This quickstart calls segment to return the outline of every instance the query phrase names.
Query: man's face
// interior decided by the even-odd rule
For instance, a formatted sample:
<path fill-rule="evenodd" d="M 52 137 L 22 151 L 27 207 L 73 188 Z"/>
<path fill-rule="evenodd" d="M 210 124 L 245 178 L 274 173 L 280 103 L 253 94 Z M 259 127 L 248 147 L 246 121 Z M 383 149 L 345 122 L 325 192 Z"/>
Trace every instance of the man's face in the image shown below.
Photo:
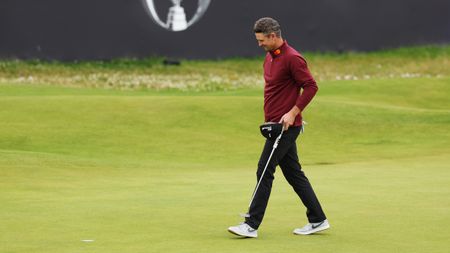
<path fill-rule="evenodd" d="M 255 33 L 255 36 L 258 43 L 258 46 L 262 48 L 266 51 L 271 51 L 275 49 L 276 45 L 276 39 L 275 41 L 276 36 L 275 33 L 271 33 L 267 35 L 265 35 L 262 33 Z"/>

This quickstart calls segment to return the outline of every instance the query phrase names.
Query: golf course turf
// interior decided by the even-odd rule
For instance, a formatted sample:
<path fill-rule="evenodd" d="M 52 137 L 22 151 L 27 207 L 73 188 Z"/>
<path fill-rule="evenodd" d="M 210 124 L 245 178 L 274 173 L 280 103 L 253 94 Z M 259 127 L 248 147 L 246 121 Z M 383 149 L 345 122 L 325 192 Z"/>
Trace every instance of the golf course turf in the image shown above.
<path fill-rule="evenodd" d="M 0 82 L 0 253 L 139 252 L 346 252 L 425 252 L 429 253 L 448 252 L 450 233 L 450 78 L 445 74 L 438 77 L 387 77 L 353 80 L 326 80 L 319 82 L 319 92 L 303 114 L 308 123 L 298 142 L 300 161 L 320 200 L 331 225 L 330 230 L 311 236 L 295 236 L 291 231 L 307 223 L 305 209 L 278 169 L 265 218 L 259 230 L 257 239 L 239 239 L 226 231 L 227 227 L 242 221 L 238 214 L 245 211 L 256 181 L 256 167 L 264 140 L 257 127 L 263 120 L 261 87 L 199 92 L 107 89 L 88 87 L 68 87 L 50 84 Z"/>

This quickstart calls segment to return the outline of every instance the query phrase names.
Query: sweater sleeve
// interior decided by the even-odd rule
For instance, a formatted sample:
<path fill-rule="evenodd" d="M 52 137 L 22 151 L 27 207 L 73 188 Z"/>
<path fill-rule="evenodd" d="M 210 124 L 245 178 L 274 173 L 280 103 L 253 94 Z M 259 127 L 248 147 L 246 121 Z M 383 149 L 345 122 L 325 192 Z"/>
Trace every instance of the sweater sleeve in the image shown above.
<path fill-rule="evenodd" d="M 296 101 L 296 105 L 302 112 L 313 98 L 318 91 L 318 87 L 308 68 L 305 60 L 301 56 L 297 55 L 292 57 L 289 62 L 291 74 L 295 81 L 297 85 L 299 85 L 303 90 L 299 95 Z"/>

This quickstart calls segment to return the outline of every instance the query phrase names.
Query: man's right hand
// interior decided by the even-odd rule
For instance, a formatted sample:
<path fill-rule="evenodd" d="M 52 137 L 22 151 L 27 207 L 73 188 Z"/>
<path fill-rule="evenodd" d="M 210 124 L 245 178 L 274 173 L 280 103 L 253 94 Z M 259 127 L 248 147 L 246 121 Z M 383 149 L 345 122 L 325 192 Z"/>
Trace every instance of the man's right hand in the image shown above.
<path fill-rule="evenodd" d="M 289 112 L 283 115 L 279 122 L 283 124 L 283 127 L 285 131 L 288 130 L 289 126 L 293 125 L 296 117 L 301 111 L 300 110 L 297 106 L 294 106 Z"/>

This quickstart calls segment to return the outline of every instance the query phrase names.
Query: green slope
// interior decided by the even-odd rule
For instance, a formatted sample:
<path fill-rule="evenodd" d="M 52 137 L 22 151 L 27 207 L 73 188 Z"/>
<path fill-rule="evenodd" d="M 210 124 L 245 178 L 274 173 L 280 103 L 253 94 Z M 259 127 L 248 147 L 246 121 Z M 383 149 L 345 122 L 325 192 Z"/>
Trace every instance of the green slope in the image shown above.
<path fill-rule="evenodd" d="M 298 144 L 301 162 L 320 198 L 333 228 L 321 235 L 305 237 L 291 235 L 291 230 L 305 224 L 304 208 L 278 171 L 266 218 L 256 240 L 239 240 L 226 232 L 226 228 L 241 221 L 237 214 L 244 211 L 255 183 L 255 171 L 263 140 L 258 131 L 258 124 L 263 121 L 261 90 L 254 89 L 231 92 L 199 93 L 194 95 L 173 91 L 162 93 L 147 91 L 122 92 L 95 89 L 6 85 L 0 87 L 0 252 L 253 252 L 297 252 L 303 250 L 310 252 L 446 252 L 450 233 L 449 202 L 450 184 L 450 107 L 448 99 L 450 79 L 446 78 L 392 78 L 351 81 L 328 81 L 320 83 L 320 93 L 304 113 L 308 125 Z"/>

